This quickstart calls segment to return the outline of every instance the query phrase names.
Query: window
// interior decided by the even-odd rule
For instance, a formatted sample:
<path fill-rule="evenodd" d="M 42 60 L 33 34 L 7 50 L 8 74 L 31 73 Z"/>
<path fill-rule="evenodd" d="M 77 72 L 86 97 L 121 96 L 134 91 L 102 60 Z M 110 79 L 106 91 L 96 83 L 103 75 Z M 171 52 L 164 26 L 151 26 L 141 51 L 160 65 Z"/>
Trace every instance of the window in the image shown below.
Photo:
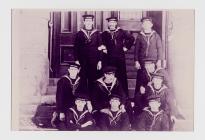
<path fill-rule="evenodd" d="M 142 19 L 143 13 L 142 11 L 119 11 L 119 19 L 122 20 L 135 20 L 140 21 L 141 17 Z"/>
<path fill-rule="evenodd" d="M 72 32 L 72 12 L 61 12 L 61 32 Z"/>

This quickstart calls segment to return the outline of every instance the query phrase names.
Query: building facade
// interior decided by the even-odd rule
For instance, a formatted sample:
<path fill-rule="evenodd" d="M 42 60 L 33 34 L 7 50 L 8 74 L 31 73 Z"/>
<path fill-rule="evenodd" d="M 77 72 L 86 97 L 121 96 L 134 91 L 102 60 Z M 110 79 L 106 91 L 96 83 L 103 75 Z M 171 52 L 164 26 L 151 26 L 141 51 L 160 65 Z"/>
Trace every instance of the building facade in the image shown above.
<path fill-rule="evenodd" d="M 184 110 L 188 122 L 180 122 L 177 130 L 193 130 L 193 100 L 194 92 L 193 88 L 194 70 L 194 11 L 190 10 L 181 10 L 155 11 L 145 10 L 103 11 L 90 11 L 44 10 L 25 10 L 12 10 L 12 115 L 12 129 L 17 130 L 28 130 L 27 123 L 31 118 L 34 115 L 37 105 L 43 102 L 54 102 L 55 84 L 58 78 L 66 72 L 67 62 L 74 60 L 73 55 L 73 41 L 75 34 L 82 26 L 82 15 L 86 14 L 91 14 L 95 15 L 95 26 L 98 30 L 103 31 L 107 28 L 107 23 L 106 18 L 112 15 L 117 16 L 119 20 L 119 26 L 128 31 L 136 37 L 141 28 L 140 20 L 142 17 L 149 16 L 154 19 L 154 28 L 161 36 L 163 44 L 163 50 L 167 63 L 164 63 L 164 67 L 168 70 L 173 80 L 175 93 L 183 113 Z M 126 55 L 126 61 L 129 86 L 131 92 L 135 86 L 136 69 L 134 67 L 134 47 L 133 45 Z M 32 126 L 30 129 L 34 129 Z"/>

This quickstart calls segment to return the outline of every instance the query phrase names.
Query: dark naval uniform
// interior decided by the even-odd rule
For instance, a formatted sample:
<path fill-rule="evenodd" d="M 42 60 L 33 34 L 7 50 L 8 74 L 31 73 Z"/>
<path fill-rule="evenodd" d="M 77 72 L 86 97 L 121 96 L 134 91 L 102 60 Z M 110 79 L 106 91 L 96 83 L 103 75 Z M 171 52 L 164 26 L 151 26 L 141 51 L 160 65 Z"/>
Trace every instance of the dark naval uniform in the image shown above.
<path fill-rule="evenodd" d="M 102 115 L 100 121 L 100 129 L 104 131 L 126 131 L 130 130 L 130 125 L 129 118 L 126 112 L 124 112 L 121 110 L 120 110 L 116 112 L 114 112 L 109 109 L 105 109 L 102 111 Z"/>
<path fill-rule="evenodd" d="M 98 48 L 101 44 L 102 45 L 101 39 L 100 32 L 95 29 L 91 30 L 93 31 L 88 31 L 84 29 L 81 29 L 76 35 L 74 46 L 74 56 L 76 61 L 78 60 L 81 66 L 81 70 L 80 74 L 81 78 L 85 80 L 86 84 L 88 80 L 88 86 L 91 90 L 93 81 L 97 80 L 100 76 L 99 77 L 99 72 L 97 69 L 97 65 L 98 61 L 100 61 L 102 56 L 102 52 L 98 50 Z"/>
<path fill-rule="evenodd" d="M 162 43 L 161 39 L 159 35 L 156 31 L 153 30 L 150 34 L 145 34 L 142 30 L 137 37 L 135 44 L 135 61 L 139 61 L 142 67 L 145 59 L 150 59 L 155 61 L 156 63 L 158 59 L 159 60 L 164 60 L 163 51 Z"/>
<path fill-rule="evenodd" d="M 92 94 L 92 98 L 91 99 L 93 106 L 94 110 L 100 110 L 106 108 L 110 107 L 109 106 L 109 102 L 110 98 L 111 95 L 115 94 L 120 96 L 122 100 L 122 104 L 126 103 L 125 102 L 126 96 L 119 81 L 118 81 L 116 77 L 115 79 L 110 85 L 106 85 L 106 84 L 103 80 L 104 77 L 103 77 L 99 79 L 98 79 L 95 83 Z"/>
<path fill-rule="evenodd" d="M 116 75 L 119 80 L 122 84 L 124 90 L 128 95 L 128 91 L 127 76 L 126 69 L 125 54 L 123 50 L 123 47 L 125 47 L 128 49 L 130 49 L 134 42 L 134 37 L 129 34 L 119 27 L 114 31 L 107 30 L 102 33 L 102 37 L 103 45 L 105 45 L 107 49 L 107 65 L 112 65 L 116 67 L 117 68 Z"/>
<path fill-rule="evenodd" d="M 124 90 L 123 90 L 121 85 L 119 81 L 118 81 L 116 77 L 115 79 L 111 84 L 107 85 L 103 80 L 104 77 L 102 77 L 95 82 L 94 87 L 92 93 L 91 99 L 93 107 L 93 116 L 96 122 L 96 124 L 99 128 L 100 123 L 100 119 L 102 114 L 100 111 L 102 109 L 108 108 L 110 106 L 109 102 L 110 98 L 113 94 L 119 95 L 121 98 L 122 104 L 125 104 L 126 96 Z"/>
<path fill-rule="evenodd" d="M 70 79 L 68 75 L 64 75 L 58 82 L 57 84 L 56 99 L 56 116 L 53 123 L 59 130 L 65 130 L 66 128 L 66 126 L 65 121 L 60 121 L 59 116 L 60 113 L 66 113 L 66 109 L 71 107 L 75 104 L 74 103 L 76 97 L 76 93 L 80 92 L 83 88 L 84 90 L 84 82 L 80 79 L 82 78 L 78 77 L 74 80 Z"/>
<path fill-rule="evenodd" d="M 169 119 L 166 113 L 162 110 L 161 110 L 158 112 L 152 112 L 149 107 L 145 108 L 144 107 L 142 114 L 138 115 L 140 116 L 136 119 L 137 121 L 138 119 L 137 124 L 135 124 L 135 129 L 138 131 L 169 131 Z"/>
<path fill-rule="evenodd" d="M 72 107 L 74 104 L 75 98 L 75 94 L 81 90 L 84 89 L 84 84 L 81 79 L 80 77 L 76 78 L 76 80 L 71 80 L 68 75 L 64 75 L 58 82 L 57 85 L 56 100 L 56 104 L 57 112 L 60 113 L 65 113 L 66 109 L 67 108 Z"/>
<path fill-rule="evenodd" d="M 152 79 L 151 74 L 144 68 L 140 69 L 139 68 L 137 75 L 136 81 L 135 94 L 134 101 L 136 105 L 137 106 L 141 109 L 143 109 L 144 105 L 144 104 L 146 101 L 146 97 L 142 94 L 140 92 L 140 87 L 143 86 L 144 88 L 148 86 L 147 85 Z"/>
<path fill-rule="evenodd" d="M 68 130 L 75 131 L 75 130 L 84 131 L 94 130 L 95 128 L 95 122 L 93 118 L 92 117 L 91 113 L 86 109 L 84 111 L 80 112 L 75 108 L 77 107 L 72 107 L 67 110 L 66 117 L 66 125 Z M 89 125 L 85 127 L 83 127 L 81 126 L 89 121 L 92 122 L 92 125 Z"/>
<path fill-rule="evenodd" d="M 146 93 L 147 95 L 145 96 L 156 95 L 160 96 L 161 107 L 170 117 L 170 115 L 174 115 L 176 114 L 175 110 L 176 112 L 175 98 L 171 91 L 167 86 L 163 85 L 162 86 L 159 90 L 157 90 L 153 87 L 152 83 L 150 86 L 149 84 L 146 88 Z"/>

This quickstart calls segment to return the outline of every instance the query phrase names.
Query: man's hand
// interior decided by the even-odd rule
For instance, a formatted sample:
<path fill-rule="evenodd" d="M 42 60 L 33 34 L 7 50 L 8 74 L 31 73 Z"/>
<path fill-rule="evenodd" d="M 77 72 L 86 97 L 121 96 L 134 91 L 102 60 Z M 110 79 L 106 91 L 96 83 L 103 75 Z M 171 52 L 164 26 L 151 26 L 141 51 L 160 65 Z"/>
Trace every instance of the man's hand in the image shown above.
<path fill-rule="evenodd" d="M 108 54 L 107 53 L 107 49 L 105 45 L 102 45 L 98 47 L 98 50 L 103 52 L 104 53 Z"/>
<path fill-rule="evenodd" d="M 97 65 L 97 70 L 101 70 L 102 66 L 102 62 L 100 60 Z"/>
<path fill-rule="evenodd" d="M 107 49 L 103 49 L 103 53 L 107 54 Z"/>
<path fill-rule="evenodd" d="M 140 69 L 141 69 L 141 65 L 140 65 L 139 61 L 135 61 L 135 66 L 137 70 Z"/>
<path fill-rule="evenodd" d="M 134 102 L 131 102 L 131 106 L 132 108 L 136 105 L 135 104 Z"/>
<path fill-rule="evenodd" d="M 120 104 L 120 110 L 121 108 L 122 112 L 126 112 L 125 107 L 126 106 L 122 104 L 121 106 Z"/>
<path fill-rule="evenodd" d="M 161 60 L 158 60 L 156 64 L 157 68 L 157 69 L 161 69 L 162 67 Z"/>
<path fill-rule="evenodd" d="M 93 124 L 93 122 L 91 121 L 89 121 L 81 125 L 82 128 L 86 127 Z"/>
<path fill-rule="evenodd" d="M 145 94 L 145 88 L 142 86 L 140 86 L 140 92 L 141 94 Z"/>
<path fill-rule="evenodd" d="M 64 113 L 60 113 L 59 119 L 61 120 L 59 121 L 64 121 L 65 119 L 65 114 Z"/>
<path fill-rule="evenodd" d="M 125 47 L 123 47 L 123 51 L 125 52 L 129 50 Z"/>
<path fill-rule="evenodd" d="M 77 64 L 80 65 L 79 61 L 78 60 L 74 62 Z"/>
<path fill-rule="evenodd" d="M 87 107 L 89 112 L 92 112 L 93 108 L 92 109 L 92 105 L 90 101 L 87 101 Z"/>
<path fill-rule="evenodd" d="M 171 118 L 171 122 L 175 123 L 177 119 L 176 118 L 174 115 L 171 115 L 170 120 Z"/>

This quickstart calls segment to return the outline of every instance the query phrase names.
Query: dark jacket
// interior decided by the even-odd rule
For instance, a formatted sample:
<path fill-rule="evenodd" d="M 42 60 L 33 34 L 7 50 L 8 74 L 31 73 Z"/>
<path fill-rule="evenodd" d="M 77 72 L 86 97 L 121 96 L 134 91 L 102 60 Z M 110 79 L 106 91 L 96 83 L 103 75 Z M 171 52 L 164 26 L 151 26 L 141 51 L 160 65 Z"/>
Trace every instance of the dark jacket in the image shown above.
<path fill-rule="evenodd" d="M 110 89 L 109 90 L 103 80 L 104 77 L 103 77 L 99 79 L 95 82 L 95 84 L 92 92 L 92 96 L 91 98 L 94 110 L 100 110 L 106 108 L 110 107 L 109 106 L 109 103 L 110 95 L 115 94 L 120 96 L 121 98 L 122 104 L 126 103 L 125 102 L 126 97 L 125 92 L 124 92 L 120 83 L 117 79 L 116 77 L 115 80 L 114 80 Z"/>
<path fill-rule="evenodd" d="M 108 57 L 115 57 L 124 58 L 124 54 L 123 47 L 127 47 L 125 48 L 130 49 L 134 42 L 134 37 L 126 32 L 122 29 L 118 27 L 116 30 L 117 31 L 112 32 L 109 30 L 104 31 L 102 34 L 102 39 L 103 45 L 105 45 L 107 49 L 108 53 Z"/>
<path fill-rule="evenodd" d="M 135 124 L 136 126 L 136 130 L 141 131 L 169 131 L 169 118 L 166 113 L 162 110 L 158 111 L 160 112 L 155 113 L 150 110 L 150 108 L 146 107 L 136 120 L 138 120 L 137 124 Z"/>
<path fill-rule="evenodd" d="M 156 31 L 152 31 L 152 33 L 151 34 L 147 36 L 144 32 L 140 32 L 136 40 L 135 47 L 135 61 L 140 61 L 142 64 L 144 59 L 159 60 L 164 60 L 163 49 L 162 43 L 161 39 L 159 35 Z"/>
<path fill-rule="evenodd" d="M 138 85 L 146 87 L 144 86 L 148 86 L 147 85 L 152 79 L 152 77 L 150 73 L 148 72 L 147 71 L 145 68 L 141 68 L 143 69 L 139 69 L 137 75 L 136 81 Z"/>
<path fill-rule="evenodd" d="M 90 35 L 88 34 L 86 30 L 82 29 L 76 34 L 76 36 L 74 44 L 74 59 L 80 61 L 81 64 L 85 59 L 95 59 L 100 60 L 101 58 L 101 51 L 98 50 L 98 47 L 103 44 L 102 43 L 100 32 L 95 29 L 91 31 Z"/>
<path fill-rule="evenodd" d="M 95 122 L 93 118 L 92 117 L 91 113 L 87 110 L 85 110 L 82 112 L 77 111 L 76 107 L 71 107 L 73 108 L 69 108 L 66 113 L 66 125 L 68 130 L 93 130 L 95 125 Z M 86 127 L 85 126 L 84 128 L 80 126 L 84 124 L 89 121 L 93 122 L 91 123 L 93 124 Z"/>
<path fill-rule="evenodd" d="M 101 130 L 106 131 L 126 131 L 130 130 L 130 125 L 129 118 L 127 113 L 120 110 L 119 111 L 114 113 L 115 112 L 113 112 L 109 109 L 104 109 L 102 112 L 101 110 L 102 114 L 100 121 L 100 126 Z"/>
<path fill-rule="evenodd" d="M 73 84 L 72 82 L 68 75 L 63 75 L 65 76 L 61 77 L 57 84 L 56 98 L 56 102 L 57 112 L 60 113 L 64 113 L 66 109 L 67 108 L 72 107 L 74 105 L 75 95 L 76 93 L 84 88 L 84 85 L 80 77 L 77 78 Z"/>

